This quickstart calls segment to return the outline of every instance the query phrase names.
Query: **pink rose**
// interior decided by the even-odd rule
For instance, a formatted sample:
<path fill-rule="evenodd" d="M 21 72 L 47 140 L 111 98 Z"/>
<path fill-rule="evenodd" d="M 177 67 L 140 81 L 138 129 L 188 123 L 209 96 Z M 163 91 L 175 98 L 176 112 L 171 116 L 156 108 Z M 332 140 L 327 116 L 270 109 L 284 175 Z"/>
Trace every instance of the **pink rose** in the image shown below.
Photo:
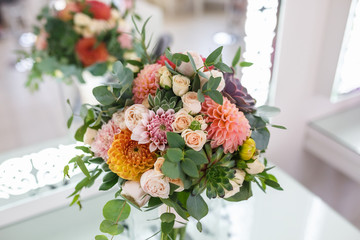
<path fill-rule="evenodd" d="M 181 66 L 176 67 L 176 70 L 186 76 L 190 77 L 194 75 L 195 73 L 195 72 L 190 61 L 188 62 L 183 62 L 179 65 Z M 189 53 L 192 57 L 194 59 L 195 65 L 197 69 L 201 68 L 204 64 L 202 58 L 198 53 L 190 51 L 189 51 L 182 53 L 186 55 Z"/>
<path fill-rule="evenodd" d="M 177 133 L 180 133 L 187 129 L 188 129 L 191 124 L 192 121 L 194 120 L 192 116 L 188 114 L 186 110 L 182 109 L 176 113 L 174 122 L 172 124 L 173 131 Z"/>
<path fill-rule="evenodd" d="M 141 176 L 140 183 L 141 186 L 144 191 L 154 197 L 164 198 L 165 199 L 169 197 L 170 189 L 170 185 L 167 177 L 166 177 L 162 174 L 152 169 L 147 171 Z"/>
<path fill-rule="evenodd" d="M 125 123 L 127 127 L 130 131 L 133 131 L 135 127 L 139 124 L 142 119 L 147 115 L 149 111 L 144 105 L 140 104 L 135 104 L 131 106 L 125 111 Z"/>
<path fill-rule="evenodd" d="M 188 112 L 193 115 L 198 113 L 200 112 L 202 107 L 201 104 L 202 103 L 198 100 L 197 93 L 195 92 L 187 92 L 187 93 L 183 95 L 181 99 L 182 99 L 184 109 Z"/>
<path fill-rule="evenodd" d="M 185 141 L 186 145 L 196 151 L 200 151 L 203 147 L 206 142 L 207 138 L 207 134 L 204 131 L 200 130 L 196 130 L 194 131 L 190 129 L 185 129 L 187 130 L 183 131 L 181 135 Z"/>

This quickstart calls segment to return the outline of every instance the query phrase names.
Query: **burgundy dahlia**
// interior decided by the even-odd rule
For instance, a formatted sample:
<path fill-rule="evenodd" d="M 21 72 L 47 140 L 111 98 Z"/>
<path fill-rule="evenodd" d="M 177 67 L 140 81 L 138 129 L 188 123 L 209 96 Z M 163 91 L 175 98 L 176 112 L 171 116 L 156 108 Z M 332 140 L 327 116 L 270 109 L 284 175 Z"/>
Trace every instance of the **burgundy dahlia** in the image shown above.
<path fill-rule="evenodd" d="M 248 93 L 246 88 L 242 85 L 239 79 L 235 78 L 234 73 L 224 73 L 225 84 L 225 88 L 222 92 L 225 97 L 229 99 L 231 103 L 235 104 L 240 111 L 245 112 L 252 112 L 255 110 L 255 106 L 256 100 Z"/>

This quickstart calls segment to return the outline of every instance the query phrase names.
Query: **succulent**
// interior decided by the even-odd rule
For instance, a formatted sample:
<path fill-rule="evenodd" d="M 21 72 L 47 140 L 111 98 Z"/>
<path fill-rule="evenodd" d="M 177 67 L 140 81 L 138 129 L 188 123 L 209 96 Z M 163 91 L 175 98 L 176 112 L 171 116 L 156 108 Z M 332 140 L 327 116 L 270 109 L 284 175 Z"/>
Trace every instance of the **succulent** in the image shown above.
<path fill-rule="evenodd" d="M 234 73 L 224 73 L 225 84 L 226 84 L 224 89 L 222 93 L 223 93 L 223 95 L 229 99 L 231 103 L 235 104 L 239 110 L 246 113 L 255 111 L 255 107 L 256 101 L 247 91 L 247 89 L 243 86 L 238 78 L 235 78 Z"/>
<path fill-rule="evenodd" d="M 152 110 L 156 111 L 160 108 L 162 108 L 165 112 L 169 109 L 174 109 L 176 113 L 178 111 L 182 108 L 182 103 L 181 99 L 172 92 L 172 90 L 168 90 L 162 89 L 163 90 L 157 89 L 156 93 L 154 97 L 149 94 L 148 99 L 149 104 Z"/>
<path fill-rule="evenodd" d="M 229 180 L 234 178 L 235 170 L 232 168 L 235 166 L 235 162 L 232 158 L 233 154 L 229 153 L 224 155 L 224 151 L 222 147 L 219 147 L 214 153 L 208 142 L 205 146 L 206 157 L 208 158 L 208 164 L 201 168 L 202 172 L 200 177 L 200 181 L 194 186 L 193 194 L 198 194 L 205 190 L 206 190 L 206 194 L 209 198 L 224 197 L 226 189 L 228 191 L 232 190 L 232 186 Z"/>

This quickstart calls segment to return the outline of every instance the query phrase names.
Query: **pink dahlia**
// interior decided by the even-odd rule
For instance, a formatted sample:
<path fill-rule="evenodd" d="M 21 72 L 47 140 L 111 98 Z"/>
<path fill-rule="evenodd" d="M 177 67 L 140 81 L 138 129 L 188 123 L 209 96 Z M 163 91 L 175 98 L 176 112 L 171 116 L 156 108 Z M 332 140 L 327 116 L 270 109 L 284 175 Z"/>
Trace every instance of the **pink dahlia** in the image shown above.
<path fill-rule="evenodd" d="M 205 101 L 202 105 L 202 113 L 206 116 L 205 119 L 207 123 L 211 123 L 207 129 L 208 131 L 208 139 L 211 139 L 211 147 L 214 148 L 222 145 L 225 153 L 232 153 L 237 150 L 238 146 L 242 145 L 247 138 L 250 134 L 250 126 L 248 121 L 243 113 L 237 109 L 237 107 L 233 104 L 225 97 L 223 99 L 223 105 L 218 104 L 208 97 L 206 97 Z"/>
<path fill-rule="evenodd" d="M 161 65 L 159 64 L 152 64 L 150 65 L 145 65 L 144 67 L 137 76 L 138 77 L 134 79 L 133 91 L 132 89 L 133 95 L 134 93 L 133 99 L 135 103 L 140 104 L 144 101 L 143 100 L 147 98 L 149 94 L 154 95 L 159 87 L 159 80 L 160 82 L 158 71 L 161 67 Z"/>
<path fill-rule="evenodd" d="M 111 119 L 108 123 L 103 125 L 101 129 L 98 130 L 97 134 L 94 139 L 93 143 L 91 145 L 91 149 L 95 154 L 95 156 L 100 157 L 107 161 L 108 157 L 108 151 L 110 148 L 114 140 L 114 136 L 119 133 L 121 131 L 120 127 L 115 124 Z"/>
<path fill-rule="evenodd" d="M 175 117 L 175 113 L 173 109 L 170 109 L 165 112 L 161 107 L 155 112 L 151 110 L 147 115 L 147 117 L 142 120 L 140 124 L 135 127 L 132 134 L 131 139 L 139 142 L 139 144 L 145 144 L 150 143 L 149 148 L 151 152 L 152 152 L 158 149 L 164 151 L 167 141 L 166 132 L 173 132 L 172 125 L 173 121 L 174 123 Z"/>

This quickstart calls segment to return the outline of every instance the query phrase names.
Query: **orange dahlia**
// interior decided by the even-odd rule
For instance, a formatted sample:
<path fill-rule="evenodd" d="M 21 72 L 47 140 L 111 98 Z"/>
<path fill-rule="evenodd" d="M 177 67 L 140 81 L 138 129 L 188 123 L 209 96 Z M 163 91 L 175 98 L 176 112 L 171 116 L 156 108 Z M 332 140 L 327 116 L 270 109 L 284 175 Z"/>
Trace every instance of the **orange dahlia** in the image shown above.
<path fill-rule="evenodd" d="M 131 136 L 132 132 L 126 129 L 115 135 L 114 140 L 111 147 L 108 152 L 109 157 L 107 162 L 111 171 L 115 173 L 119 176 L 124 179 L 129 180 L 139 181 L 142 174 L 153 167 L 156 160 L 156 154 L 150 152 L 149 148 L 149 144 L 140 144 L 136 141 L 131 140 Z"/>
<path fill-rule="evenodd" d="M 159 87 L 160 77 L 158 73 L 158 71 L 162 66 L 159 64 L 153 64 L 149 65 L 145 65 L 144 67 L 137 76 L 134 80 L 133 84 L 133 95 L 134 93 L 133 99 L 135 103 L 140 104 L 144 101 L 143 100 L 147 98 L 149 94 L 154 95 Z"/>
<path fill-rule="evenodd" d="M 210 97 L 206 97 L 205 101 L 202 105 L 202 113 L 206 116 L 205 118 L 206 122 L 211 124 L 207 127 L 208 135 L 208 139 L 211 139 L 211 147 L 214 148 L 219 146 L 223 146 L 225 153 L 232 153 L 238 149 L 238 145 L 240 147 L 250 134 L 250 125 L 244 114 L 238 110 L 236 106 L 229 101 L 226 97 L 223 97 L 223 105 L 218 104 L 211 99 Z"/>

